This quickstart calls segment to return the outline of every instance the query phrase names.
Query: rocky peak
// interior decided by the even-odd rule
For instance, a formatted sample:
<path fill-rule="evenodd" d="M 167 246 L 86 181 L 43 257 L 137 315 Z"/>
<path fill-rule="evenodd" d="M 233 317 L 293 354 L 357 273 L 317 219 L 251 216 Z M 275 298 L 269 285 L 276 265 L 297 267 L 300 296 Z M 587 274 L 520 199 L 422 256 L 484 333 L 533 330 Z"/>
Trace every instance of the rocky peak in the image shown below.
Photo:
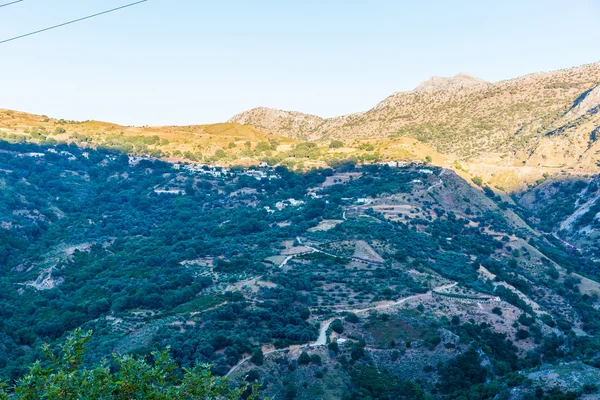
<path fill-rule="evenodd" d="M 324 122 L 323 118 L 316 116 L 293 111 L 287 111 L 263 107 L 259 107 L 237 114 L 228 121 L 231 122 L 253 126 L 269 133 L 297 138 L 306 136 Z"/>
<path fill-rule="evenodd" d="M 441 90 L 458 89 L 477 86 L 490 85 L 490 83 L 484 80 L 474 77 L 467 73 L 460 73 L 452 77 L 438 77 L 434 76 L 423 82 L 416 88 L 415 87 L 414 92 L 433 92 Z"/>

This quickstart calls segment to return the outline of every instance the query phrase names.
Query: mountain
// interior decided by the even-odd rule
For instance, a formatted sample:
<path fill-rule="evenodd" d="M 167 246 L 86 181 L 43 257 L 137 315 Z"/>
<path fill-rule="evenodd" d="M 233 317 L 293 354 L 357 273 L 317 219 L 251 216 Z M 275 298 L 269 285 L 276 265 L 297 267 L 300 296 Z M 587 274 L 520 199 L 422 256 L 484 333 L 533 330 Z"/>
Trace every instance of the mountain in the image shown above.
<path fill-rule="evenodd" d="M 486 86 L 491 86 L 489 82 L 474 77 L 467 73 L 460 73 L 453 77 L 432 77 L 422 83 L 416 88 L 415 87 L 414 92 L 433 92 L 445 90 L 461 90 L 466 88 L 470 88 Z"/>
<path fill-rule="evenodd" d="M 600 125 L 598 87 L 600 80 L 600 62 L 554 72 L 533 74 L 511 80 L 489 83 L 463 73 L 451 78 L 434 77 L 424 82 L 413 91 L 395 93 L 364 113 L 326 119 L 294 112 L 284 112 L 268 109 L 255 109 L 236 115 L 231 121 L 256 127 L 266 132 L 303 140 L 343 140 L 391 138 L 401 136 L 415 138 L 430 145 L 441 153 L 463 160 L 480 160 L 491 157 L 496 157 L 495 164 L 537 166 L 542 164 L 593 167 L 597 158 L 598 142 L 594 130 Z"/>
<path fill-rule="evenodd" d="M 232 122 L 208 125 L 152 127 L 148 126 L 134 127 L 96 121 L 72 121 L 16 111 L 0 109 L 0 139 L 20 143 L 24 142 L 51 145 L 59 143 L 73 143 L 83 147 L 111 149 L 134 155 L 166 160 L 173 162 L 186 162 L 235 166 L 256 166 L 262 163 L 281 165 L 301 170 L 335 165 L 342 161 L 357 162 L 405 161 L 422 160 L 428 156 L 441 165 L 445 158 L 429 146 L 411 138 L 382 139 L 376 142 L 358 141 L 351 143 L 338 143 L 332 146 L 330 142 L 305 142 L 270 133 L 255 127 Z M 314 118 L 298 118 L 294 124 L 305 129 L 315 124 Z M 294 113 L 280 112 L 273 118 L 280 123 Z M 266 109 L 256 110 L 257 114 L 271 112 Z M 340 125 L 345 120 L 339 119 Z"/>
<path fill-rule="evenodd" d="M 295 399 L 555 399 L 596 398 L 600 379 L 600 239 L 599 63 L 492 84 L 463 73 L 450 78 L 432 78 L 410 92 L 394 94 L 367 112 L 328 119 L 298 113 L 261 108 L 242 113 L 228 123 L 192 126 L 130 127 L 98 121 L 71 121 L 0 109 L 0 381 L 14 382 L 28 373 L 28 364 L 43 358 L 42 343 L 54 354 L 66 338 L 65 356 L 53 360 L 64 364 L 68 385 L 75 359 L 92 368 L 99 380 L 112 362 L 135 364 L 130 357 L 109 358 L 109 354 L 145 356 L 134 373 L 158 366 L 146 377 L 185 393 L 184 368 L 208 364 L 213 374 L 227 377 L 229 385 L 258 382 L 265 397 Z M 32 394 L 39 390 L 39 380 L 29 377 L 18 382 Z M 41 381 L 56 378 L 44 368 L 33 367 Z M 87 354 L 80 348 L 68 344 L 86 337 Z M 173 367 L 178 379 L 165 379 L 162 371 Z M 167 348 L 176 364 L 155 354 Z"/>
<path fill-rule="evenodd" d="M 236 115 L 229 122 L 238 123 L 244 125 L 254 126 L 258 129 L 270 132 L 295 132 L 294 137 L 299 138 L 305 137 L 318 128 L 325 120 L 317 116 L 291 111 L 285 111 L 261 107 Z"/>
<path fill-rule="evenodd" d="M 598 172 L 600 160 L 600 112 L 600 62 L 555 72 L 531 74 L 520 78 L 492 83 L 462 73 L 450 78 L 434 77 L 424 82 L 412 91 L 393 94 L 368 111 L 328 119 L 292 111 L 258 108 L 238 114 L 227 123 L 202 126 L 130 127 L 95 121 L 78 122 L 33 115 L 16 111 L 0 110 L 0 137 L 43 143 L 47 141 L 70 142 L 85 146 L 98 146 L 161 159 L 225 165 L 257 165 L 263 162 L 301 170 L 337 165 L 342 162 L 362 163 L 432 160 L 434 164 L 455 170 L 465 179 L 476 178 L 496 189 L 511 192 L 549 176 L 564 174 L 583 175 Z"/>

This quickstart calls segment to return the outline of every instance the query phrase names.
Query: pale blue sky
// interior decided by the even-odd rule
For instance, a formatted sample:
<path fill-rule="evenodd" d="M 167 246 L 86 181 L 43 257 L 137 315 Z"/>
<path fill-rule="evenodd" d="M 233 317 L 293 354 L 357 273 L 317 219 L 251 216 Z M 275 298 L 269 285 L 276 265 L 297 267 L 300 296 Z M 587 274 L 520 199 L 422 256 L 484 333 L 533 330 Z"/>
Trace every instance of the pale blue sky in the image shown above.
<path fill-rule="evenodd" d="M 190 0 L 150 0 L 136 7 L 0 46 L 0 107 L 77 120 L 96 119 L 134 125 L 191 124 L 224 121 L 238 112 L 257 106 L 265 106 L 302 111 L 328 117 L 368 109 L 393 92 L 411 89 L 431 75 L 448 76 L 463 71 L 491 81 L 506 79 L 537 71 L 546 71 L 600 61 L 600 0 L 511 0 L 499 1 L 471 0 L 438 1 L 364 0 L 228 0 L 212 1 Z M 0 40 L 126 3 L 133 0 L 26 0 L 21 3 L 0 9 Z"/>

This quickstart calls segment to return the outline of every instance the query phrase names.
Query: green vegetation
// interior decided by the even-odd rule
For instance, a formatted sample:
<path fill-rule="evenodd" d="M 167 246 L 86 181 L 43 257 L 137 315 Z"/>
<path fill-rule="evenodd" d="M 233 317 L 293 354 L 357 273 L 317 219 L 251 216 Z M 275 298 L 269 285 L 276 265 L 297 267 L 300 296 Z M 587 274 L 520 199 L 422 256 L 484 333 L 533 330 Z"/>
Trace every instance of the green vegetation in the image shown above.
<path fill-rule="evenodd" d="M 334 140 L 330 142 L 329 147 L 334 149 L 338 148 L 342 148 L 344 145 L 345 144 L 341 141 L 339 140 Z"/>
<path fill-rule="evenodd" d="M 514 205 L 497 206 L 500 201 L 490 188 L 483 189 L 491 201 L 480 202 L 481 194 L 460 178 L 446 174 L 445 185 L 433 192 L 427 189 L 439 181 L 440 168 L 430 167 L 431 175 L 412 167 L 396 168 L 347 162 L 330 169 L 313 169 L 301 174 L 284 167 L 195 171 L 154 160 L 134 159 L 122 153 L 57 144 L 44 146 L 0 142 L 0 375 L 16 395 L 35 386 L 22 386 L 27 380 L 49 394 L 69 389 L 76 398 L 111 398 L 94 382 L 101 377 L 115 383 L 110 390 L 125 390 L 126 371 L 137 371 L 145 377 L 134 387 L 137 392 L 156 391 L 156 398 L 184 396 L 187 380 L 227 389 L 221 377 L 237 366 L 230 383 L 247 376 L 269 396 L 320 396 L 342 386 L 346 398 L 501 398 L 513 389 L 525 394 L 538 391 L 519 376 L 559 362 L 581 361 L 591 368 L 600 367 L 600 317 L 595 296 L 581 293 L 579 288 L 600 276 L 597 263 L 569 249 L 552 235 L 534 235 L 510 214 L 513 210 L 527 220 L 544 222 L 539 214 Z M 62 358 L 43 358 L 60 351 L 78 348 L 77 368 L 64 375 Z M 317 145 L 298 144 L 288 151 L 299 159 L 309 160 L 323 152 Z M 475 299 L 496 295 L 504 301 L 473 311 L 459 298 Z M 306 345 L 315 342 L 322 322 L 332 320 L 326 346 Z M 549 233 L 566 213 L 548 206 Z M 581 183 L 560 185 L 571 198 L 582 193 Z M 263 139 L 258 148 L 266 153 L 279 145 Z M 78 331 L 66 346 L 60 345 L 77 329 L 96 332 L 92 338 Z M 431 292 L 457 282 L 441 298 Z M 542 386 L 540 398 L 560 395 Z M 78 388 L 64 389 L 70 373 Z M 334 220 L 329 230 L 312 229 Z M 253 149 L 239 140 L 236 149 Z M 26 367 L 40 359 L 32 371 Z"/>
<path fill-rule="evenodd" d="M 213 377 L 207 367 L 199 366 L 181 371 L 166 351 L 152 353 L 152 362 L 130 356 L 114 356 L 112 366 L 104 362 L 89 368 L 84 366 L 85 346 L 91 337 L 91 333 L 78 330 L 69 337 L 58 355 L 54 354 L 47 345 L 43 348 L 48 362 L 42 364 L 39 360 L 31 366 L 29 372 L 10 389 L 10 394 L 0 391 L 0 399 L 12 400 L 41 399 L 55 400 L 78 399 L 86 400 L 105 399 L 155 399 L 159 400 L 215 398 L 236 400 L 240 398 L 253 399 L 257 398 L 257 387 L 249 388 L 246 383 L 240 388 L 231 388 L 225 379 Z"/>

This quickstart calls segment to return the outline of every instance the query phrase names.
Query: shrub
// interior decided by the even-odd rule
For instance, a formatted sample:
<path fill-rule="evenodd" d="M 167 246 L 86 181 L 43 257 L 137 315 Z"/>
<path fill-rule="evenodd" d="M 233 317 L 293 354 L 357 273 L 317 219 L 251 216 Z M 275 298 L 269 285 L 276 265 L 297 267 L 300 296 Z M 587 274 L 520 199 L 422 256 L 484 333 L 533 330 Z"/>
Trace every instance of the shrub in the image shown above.
<path fill-rule="evenodd" d="M 583 389 L 584 393 L 589 394 L 593 394 L 598 392 L 599 390 L 599 389 L 598 385 L 594 384 L 585 384 L 583 387 Z"/>
<path fill-rule="evenodd" d="M 264 361 L 264 355 L 261 348 L 258 348 L 254 350 L 250 361 L 256 365 L 260 366 L 263 365 Z"/>
<path fill-rule="evenodd" d="M 328 346 L 329 350 L 333 351 L 336 354 L 340 353 L 339 352 L 339 346 L 337 342 L 338 341 L 332 341 L 334 342 L 330 342 Z"/>
<path fill-rule="evenodd" d="M 344 328 L 341 320 L 339 319 L 335 319 L 331 324 L 330 326 L 333 331 L 339 334 L 341 334 L 344 332 Z"/>
<path fill-rule="evenodd" d="M 322 361 L 321 357 L 317 354 L 314 354 L 310 356 L 310 362 L 316 365 L 322 365 Z"/>
<path fill-rule="evenodd" d="M 301 365 L 306 365 L 310 364 L 311 360 L 311 358 L 304 350 L 299 357 L 298 360 L 298 364 Z"/>
<path fill-rule="evenodd" d="M 347 313 L 346 317 L 345 315 L 345 320 L 351 323 L 358 323 L 359 321 L 359 319 L 357 315 L 353 313 Z"/>
<path fill-rule="evenodd" d="M 58 356 L 51 351 L 49 345 L 44 345 L 43 350 L 48 360 L 44 365 L 38 360 L 30 368 L 29 372 L 23 379 L 18 381 L 11 396 L 3 392 L 0 385 L 0 399 L 24 400 L 29 399 L 111 399 L 139 398 L 166 399 L 206 398 L 239 399 L 248 388 L 244 385 L 240 388 L 231 388 L 225 378 L 217 378 L 212 375 L 208 366 L 198 366 L 186 370 L 181 374 L 175 362 L 166 351 L 152 353 L 153 363 L 128 355 L 122 356 L 114 355 L 115 369 L 111 369 L 108 363 L 102 363 L 89 368 L 83 365 L 86 343 L 91 339 L 91 333 L 78 329 L 67 340 Z M 253 388 L 249 398 L 257 399 L 257 387 Z"/>
<path fill-rule="evenodd" d="M 341 148 L 345 145 L 344 144 L 342 141 L 338 140 L 334 140 L 330 142 L 329 147 L 332 148 Z"/>
<path fill-rule="evenodd" d="M 520 329 L 521 330 L 518 330 L 516 334 L 516 338 L 519 340 L 524 340 L 528 338 L 529 338 L 530 335 L 528 331 Z"/>

